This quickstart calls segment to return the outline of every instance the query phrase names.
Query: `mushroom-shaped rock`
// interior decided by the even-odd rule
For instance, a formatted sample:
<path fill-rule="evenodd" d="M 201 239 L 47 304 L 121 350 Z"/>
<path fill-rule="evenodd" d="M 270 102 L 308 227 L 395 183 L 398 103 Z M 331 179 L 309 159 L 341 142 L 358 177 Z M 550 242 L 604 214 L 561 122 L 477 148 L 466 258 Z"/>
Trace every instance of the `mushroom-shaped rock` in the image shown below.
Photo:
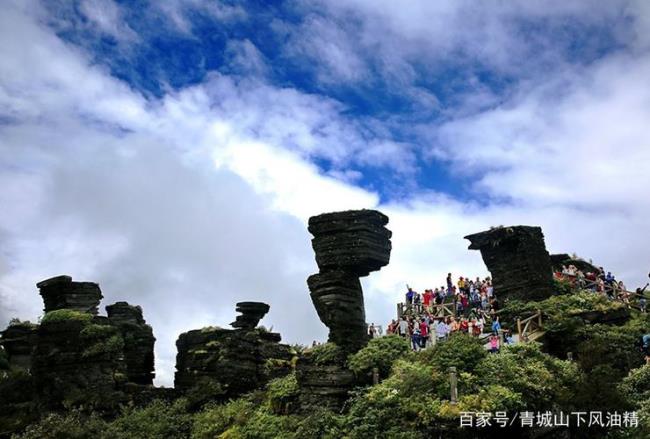
<path fill-rule="evenodd" d="M 470 241 L 469 249 L 480 250 L 484 262 L 491 273 L 495 293 L 504 299 L 513 298 L 535 300 L 541 300 L 553 294 L 552 264 L 549 254 L 545 247 L 544 236 L 540 227 L 526 226 L 513 226 L 509 227 L 499 227 L 464 237 Z"/>
<path fill-rule="evenodd" d="M 246 329 L 254 329 L 262 318 L 267 314 L 270 308 L 268 304 L 261 302 L 240 302 L 236 304 L 236 311 L 242 314 L 236 317 L 236 321 L 231 323 L 231 326 L 235 328 Z"/>

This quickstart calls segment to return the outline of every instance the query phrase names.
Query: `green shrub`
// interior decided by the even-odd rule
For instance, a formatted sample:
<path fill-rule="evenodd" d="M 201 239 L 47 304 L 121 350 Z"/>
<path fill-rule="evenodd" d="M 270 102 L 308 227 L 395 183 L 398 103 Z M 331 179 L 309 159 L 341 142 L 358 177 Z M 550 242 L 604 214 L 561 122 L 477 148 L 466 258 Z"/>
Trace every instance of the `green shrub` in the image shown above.
<path fill-rule="evenodd" d="M 233 426 L 240 426 L 246 423 L 252 414 L 255 408 L 254 404 L 246 398 L 241 398 L 222 405 L 213 404 L 206 407 L 200 412 L 194 415 L 193 419 L 191 435 L 192 439 L 212 439 L 217 437 Z"/>
<path fill-rule="evenodd" d="M 93 317 L 92 314 L 66 309 L 60 309 L 48 312 L 42 317 L 41 323 L 44 324 L 61 321 L 69 321 L 71 320 L 85 322 L 87 323 L 91 321 Z"/>
<path fill-rule="evenodd" d="M 303 418 L 297 426 L 295 432 L 289 437 L 293 439 L 317 438 L 322 439 L 338 439 L 344 437 L 346 416 L 333 413 L 329 410 L 321 408 L 312 412 L 307 416 Z"/>
<path fill-rule="evenodd" d="M 108 339 L 99 340 L 90 345 L 82 352 L 82 356 L 85 358 L 102 355 L 106 354 L 111 355 L 119 354 L 123 350 L 124 346 L 124 342 L 122 337 L 120 334 L 116 334 L 106 338 Z"/>
<path fill-rule="evenodd" d="M 232 432 L 226 431 L 222 437 L 227 438 L 233 437 L 236 438 L 240 437 L 243 439 L 285 439 L 292 435 L 299 423 L 299 418 L 293 415 L 283 416 L 274 415 L 263 409 L 259 409 L 250 416 L 245 424 L 234 428 Z"/>
<path fill-rule="evenodd" d="M 95 415 L 88 416 L 84 415 L 78 410 L 73 410 L 65 414 L 50 413 L 39 421 L 27 427 L 23 433 L 14 438 L 19 439 L 108 439 L 106 432 L 107 424 L 101 419 Z"/>
<path fill-rule="evenodd" d="M 397 359 L 402 358 L 410 352 L 410 348 L 408 342 L 403 338 L 396 335 L 390 335 L 384 337 L 376 338 L 371 340 L 368 345 L 349 357 L 348 362 L 349 367 L 358 375 L 366 375 L 372 373 L 373 368 L 378 368 L 381 377 L 387 377 L 393 364 Z"/>
<path fill-rule="evenodd" d="M 203 377 L 190 389 L 186 392 L 185 396 L 188 402 L 189 409 L 192 411 L 198 410 L 206 404 L 210 402 L 222 400 L 226 392 L 219 382 L 216 381 L 207 377 Z"/>
<path fill-rule="evenodd" d="M 499 385 L 521 395 L 525 399 L 527 410 L 545 410 L 556 404 L 561 407 L 569 407 L 569 403 L 573 400 L 573 393 L 581 379 L 581 374 L 576 364 L 568 361 L 563 361 L 541 352 L 537 343 L 527 343 L 504 347 L 498 355 L 488 355 L 477 365 L 474 374 L 484 386 Z"/>
<path fill-rule="evenodd" d="M 639 404 L 645 400 L 650 400 L 650 365 L 646 364 L 639 368 L 632 370 L 627 377 L 624 378 L 619 386 L 621 394 L 625 396 L 627 400 L 634 404 Z"/>
<path fill-rule="evenodd" d="M 275 379 L 269 382 L 267 386 L 267 395 L 269 406 L 272 412 L 276 414 L 288 414 L 294 410 L 299 394 L 299 389 L 295 374 L 294 372 L 284 377 Z"/>
<path fill-rule="evenodd" d="M 477 338 L 461 333 L 455 333 L 445 342 L 439 343 L 432 349 L 422 351 L 417 355 L 423 361 L 432 363 L 440 372 L 447 372 L 449 367 L 456 367 L 459 372 L 462 371 L 471 372 L 475 367 L 487 354 L 483 345 Z"/>
<path fill-rule="evenodd" d="M 108 425 L 104 434 L 106 438 L 125 439 L 147 439 L 170 438 L 189 438 L 192 426 L 192 416 L 188 414 L 185 400 L 180 399 L 172 403 L 155 399 L 151 404 L 141 408 L 127 407 L 121 415 Z"/>
<path fill-rule="evenodd" d="M 554 291 L 556 294 L 561 295 L 566 295 L 571 293 L 575 290 L 574 289 L 569 281 L 562 279 L 563 280 L 553 279 Z"/>
<path fill-rule="evenodd" d="M 118 333 L 118 329 L 115 327 L 110 325 L 90 324 L 82 329 L 80 333 L 81 337 L 87 340 L 94 340 L 98 339 L 107 338 Z"/>
<path fill-rule="evenodd" d="M 329 342 L 318 346 L 317 346 L 305 352 L 305 355 L 309 357 L 315 364 L 320 365 L 343 364 L 345 361 L 345 353 L 340 347 L 333 343 Z"/>

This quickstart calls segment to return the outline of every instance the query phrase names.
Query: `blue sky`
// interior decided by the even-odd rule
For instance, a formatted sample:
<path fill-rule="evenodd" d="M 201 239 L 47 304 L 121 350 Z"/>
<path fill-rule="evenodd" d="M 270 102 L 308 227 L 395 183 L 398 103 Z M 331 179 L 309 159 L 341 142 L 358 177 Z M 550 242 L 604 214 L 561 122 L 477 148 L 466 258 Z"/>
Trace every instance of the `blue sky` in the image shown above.
<path fill-rule="evenodd" d="M 59 274 L 100 282 L 104 296 L 103 306 L 121 299 L 141 306 L 157 337 L 156 364 L 159 384 L 172 383 L 176 339 L 180 332 L 208 325 L 226 325 L 233 320 L 236 301 L 265 300 L 272 308 L 263 323 L 281 332 L 286 342 L 324 341 L 327 332 L 312 308 L 305 279 L 316 270 L 306 225 L 309 217 L 322 212 L 373 207 L 389 215 L 394 238 L 390 265 L 363 279 L 368 322 L 389 322 L 406 282 L 420 290 L 442 283 L 448 272 L 472 277 L 487 274 L 479 254 L 468 251 L 463 236 L 497 225 L 542 225 L 549 251 L 577 253 L 609 269 L 633 288 L 647 282 L 650 167 L 650 5 L 645 0 L 532 2 L 418 1 L 400 3 L 389 0 L 238 2 L 191 0 L 140 2 L 105 0 L 56 1 L 8 0 L 0 22 L 0 327 L 15 316 L 36 320 L 43 311 L 34 283 Z"/>
<path fill-rule="evenodd" d="M 627 28 L 634 19 L 622 3 L 604 15 L 586 16 L 582 9 L 542 14 L 535 16 L 505 10 L 496 18 L 499 31 L 517 39 L 514 56 L 504 65 L 478 53 L 472 30 L 468 32 L 469 40 L 428 57 L 406 46 L 390 48 L 399 52 L 383 56 L 382 35 L 364 35 L 372 31 L 363 10 L 348 9 L 341 11 L 325 2 L 176 2 L 166 10 L 156 2 L 45 2 L 47 14 L 46 22 L 63 40 L 87 50 L 93 61 L 109 69 L 111 74 L 139 92 L 154 99 L 163 97 L 167 92 L 202 83 L 213 72 L 236 77 L 252 77 L 275 87 L 287 88 L 336 100 L 341 116 L 358 126 L 365 138 L 399 143 L 414 158 L 406 169 L 397 169 L 389 164 L 349 160 L 342 164 L 334 163 L 324 154 L 316 154 L 309 158 L 326 174 L 331 170 L 355 171 L 361 174 L 355 184 L 377 192 L 385 202 L 406 197 L 416 189 L 435 190 L 463 200 L 485 201 L 491 194 L 475 189 L 472 184 L 483 174 L 458 175 L 449 162 L 428 156 L 426 152 L 433 139 L 414 130 L 413 126 L 426 125 L 428 134 L 435 133 L 436 126 L 451 119 L 460 112 L 478 113 L 502 104 L 515 94 L 562 69 L 579 69 L 612 54 L 629 48 Z M 482 104 L 467 105 L 466 98 L 478 92 L 491 96 Z M 426 29 L 416 39 L 416 46 L 422 44 L 424 54 L 428 53 Z M 318 51 L 309 49 L 320 43 L 328 46 L 323 51 L 332 58 L 319 59 Z M 120 22 L 109 25 L 96 17 L 103 13 Z M 457 14 L 469 13 L 475 6 L 464 4 Z M 398 32 L 384 36 L 401 43 Z M 482 13 L 491 14 L 490 6 L 483 6 Z M 466 24 L 473 25 L 471 16 Z"/>

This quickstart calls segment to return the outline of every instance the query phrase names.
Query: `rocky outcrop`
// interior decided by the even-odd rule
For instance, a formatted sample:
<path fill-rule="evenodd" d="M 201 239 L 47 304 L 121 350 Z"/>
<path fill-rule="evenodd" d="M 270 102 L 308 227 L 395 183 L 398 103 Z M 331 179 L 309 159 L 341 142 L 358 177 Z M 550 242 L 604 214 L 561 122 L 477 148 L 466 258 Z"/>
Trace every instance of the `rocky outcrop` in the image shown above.
<path fill-rule="evenodd" d="M 470 243 L 469 249 L 480 250 L 483 260 L 491 274 L 495 293 L 502 299 L 542 300 L 553 294 L 553 284 L 551 260 L 545 246 L 543 233 L 540 227 L 522 226 L 500 227 L 486 231 L 466 236 Z"/>
<path fill-rule="evenodd" d="M 0 345 L 4 348 L 8 360 L 9 366 L 29 371 L 31 368 L 33 351 L 36 345 L 38 325 L 27 322 L 16 322 L 10 324 L 6 330 L 0 333 Z"/>
<path fill-rule="evenodd" d="M 357 384 L 357 380 L 353 372 L 342 364 L 315 364 L 313 360 L 308 358 L 301 358 L 296 369 L 296 379 L 300 386 L 299 403 L 302 411 L 307 412 L 317 407 L 326 408 L 331 410 L 338 411 L 349 397 L 349 391 Z"/>
<path fill-rule="evenodd" d="M 110 324 L 118 328 L 124 341 L 123 351 L 128 382 L 144 385 L 152 385 L 154 376 L 154 346 L 155 340 L 151 326 L 147 325 L 143 317 L 141 306 L 130 305 L 126 302 L 118 302 L 114 304 L 105 306 Z"/>
<path fill-rule="evenodd" d="M 248 329 L 252 329 L 256 327 L 261 319 L 268 313 L 270 306 L 267 304 L 260 302 L 240 302 L 236 304 L 236 311 L 242 314 L 236 317 L 236 321 L 230 324 L 235 328 Z"/>
<path fill-rule="evenodd" d="M 371 210 L 356 210 L 323 214 L 309 218 L 308 229 L 313 236 L 312 245 L 320 272 L 309 277 L 308 281 L 311 297 L 320 319 L 330 330 L 329 340 L 350 352 L 354 352 L 364 346 L 368 340 L 362 289 L 358 277 L 367 275 L 388 264 L 391 250 L 391 232 L 384 227 L 388 222 L 388 217 L 377 211 Z"/>
<path fill-rule="evenodd" d="M 13 322 L 2 334 L 0 341 L 7 355 L 12 374 L 22 373 L 21 377 L 3 383 L 5 394 L 10 395 L 6 408 L 8 413 L 20 406 L 22 411 L 28 410 L 27 406 L 49 409 L 78 406 L 106 412 L 115 412 L 120 404 L 137 399 L 138 385 L 151 384 L 153 376 L 153 336 L 151 328 L 144 321 L 141 308 L 122 301 L 107 307 L 108 317 L 97 316 L 97 309 L 102 295 L 98 284 L 90 282 L 75 282 L 68 276 L 59 276 L 37 283 L 38 287 L 43 298 L 46 311 L 39 326 L 26 322 Z M 16 399 L 13 383 L 18 382 L 29 392 L 28 397 Z M 130 385 L 130 393 L 128 397 L 124 390 Z"/>
<path fill-rule="evenodd" d="M 42 281 L 37 284 L 45 305 L 44 312 L 47 312 L 60 309 L 65 309 L 90 313 L 97 316 L 99 303 L 103 297 L 98 284 L 91 282 L 80 282 L 72 281 L 71 277 L 66 275 L 62 275 Z"/>
<path fill-rule="evenodd" d="M 34 352 L 32 373 L 37 393 L 42 405 L 55 409 L 81 405 L 99 410 L 115 410 L 120 403 L 124 402 L 124 396 L 119 390 L 119 386 L 126 381 L 126 368 L 123 359 L 123 341 L 116 327 L 111 326 L 106 317 L 93 317 L 86 313 L 64 314 L 59 310 L 45 316 L 38 330 L 37 344 Z"/>
<path fill-rule="evenodd" d="M 206 399 L 223 399 L 232 398 L 263 386 L 271 379 L 288 374 L 291 369 L 292 350 L 289 346 L 280 344 L 281 338 L 279 334 L 268 332 L 261 328 L 250 327 L 253 321 L 257 322 L 269 309 L 268 305 L 255 302 L 242 302 L 237 305 L 237 310 L 243 313 L 232 325 L 238 329 L 208 328 L 194 330 L 181 334 L 176 343 L 178 352 L 176 361 L 175 388 L 181 392 L 193 394 L 202 391 L 208 393 Z"/>
<path fill-rule="evenodd" d="M 368 342 L 363 293 L 359 278 L 388 264 L 390 257 L 392 232 L 387 229 L 388 217 L 375 210 L 355 210 L 322 214 L 309 219 L 308 231 L 313 235 L 312 245 L 320 272 L 309 277 L 307 281 L 313 303 L 320 319 L 329 329 L 329 342 L 334 344 L 328 348 L 340 350 L 340 356 L 334 360 L 324 363 L 316 361 L 309 354 L 300 358 L 296 367 L 296 377 L 300 390 L 300 410 L 307 412 L 316 407 L 326 407 L 337 410 L 341 408 L 350 391 L 357 383 L 356 377 L 346 366 L 344 357 L 359 350 Z"/>

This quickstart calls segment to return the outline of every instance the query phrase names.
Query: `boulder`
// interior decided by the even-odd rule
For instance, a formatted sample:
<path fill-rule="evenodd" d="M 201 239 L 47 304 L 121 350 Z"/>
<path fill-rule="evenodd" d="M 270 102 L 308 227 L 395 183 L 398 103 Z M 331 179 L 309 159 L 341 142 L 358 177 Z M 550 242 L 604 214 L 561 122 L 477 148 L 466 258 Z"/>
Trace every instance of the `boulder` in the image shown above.
<path fill-rule="evenodd" d="M 480 250 L 484 262 L 491 273 L 494 292 L 502 299 L 506 301 L 511 298 L 527 300 L 542 300 L 552 295 L 554 290 L 553 283 L 551 259 L 545 245 L 541 227 L 521 226 L 496 228 L 464 237 L 470 241 L 469 249 Z"/>

